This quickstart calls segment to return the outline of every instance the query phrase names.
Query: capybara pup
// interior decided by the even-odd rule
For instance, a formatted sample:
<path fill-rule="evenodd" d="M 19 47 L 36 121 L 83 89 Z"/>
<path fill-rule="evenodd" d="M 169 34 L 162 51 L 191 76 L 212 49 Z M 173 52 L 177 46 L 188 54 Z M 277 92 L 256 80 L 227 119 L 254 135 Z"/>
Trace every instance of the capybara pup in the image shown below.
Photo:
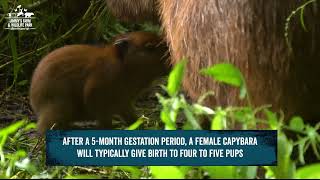
<path fill-rule="evenodd" d="M 155 34 L 144 32 L 134 32 L 118 36 L 112 44 L 105 47 L 97 47 L 85 45 L 70 45 L 57 49 L 50 53 L 42 59 L 36 68 L 33 75 L 30 91 L 30 99 L 31 105 L 38 118 L 38 130 L 41 135 L 55 124 L 55 129 L 72 129 L 72 122 L 81 121 L 91 121 L 96 120 L 100 129 L 112 129 L 112 115 L 119 115 L 125 120 L 130 123 L 136 120 L 136 116 L 131 105 L 138 93 L 149 85 L 155 79 L 168 73 L 170 68 L 166 61 L 167 47 L 161 42 L 161 38 Z"/>

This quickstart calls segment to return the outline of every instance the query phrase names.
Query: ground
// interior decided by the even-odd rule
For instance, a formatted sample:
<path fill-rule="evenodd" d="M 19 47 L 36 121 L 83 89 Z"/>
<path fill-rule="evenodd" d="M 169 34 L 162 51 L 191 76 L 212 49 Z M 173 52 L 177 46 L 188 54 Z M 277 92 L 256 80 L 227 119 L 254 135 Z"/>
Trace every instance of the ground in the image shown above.
<path fill-rule="evenodd" d="M 0 96 L 1 101 L 0 102 L 0 129 L 18 120 L 20 120 L 27 116 L 31 122 L 36 122 L 37 118 L 33 112 L 30 106 L 27 92 L 15 92 L 12 91 L 4 93 Z M 140 94 L 138 98 L 135 103 L 136 109 L 138 115 L 147 117 L 147 120 L 143 122 L 142 129 L 150 129 L 159 128 L 161 121 L 159 117 L 161 106 L 158 102 L 158 100 L 155 94 L 157 92 L 163 94 L 165 94 L 160 85 L 165 83 L 165 77 L 154 82 L 150 87 Z M 115 123 L 119 124 L 119 121 L 115 120 Z"/>

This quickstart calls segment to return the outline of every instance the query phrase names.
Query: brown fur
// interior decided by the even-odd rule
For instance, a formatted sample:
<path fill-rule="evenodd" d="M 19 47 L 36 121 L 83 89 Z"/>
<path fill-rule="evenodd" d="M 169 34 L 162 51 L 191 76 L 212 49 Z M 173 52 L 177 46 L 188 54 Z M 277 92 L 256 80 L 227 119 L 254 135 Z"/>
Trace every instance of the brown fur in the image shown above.
<path fill-rule="evenodd" d="M 150 33 L 140 32 L 136 32 L 119 36 L 116 41 L 117 43 L 121 39 L 126 39 L 128 46 L 122 49 L 118 46 L 114 44 L 102 48 L 84 45 L 72 45 L 63 47 L 53 51 L 43 58 L 35 70 L 32 80 L 30 91 L 30 97 L 32 108 L 38 116 L 38 130 L 42 134 L 54 124 L 57 129 L 68 129 L 72 127 L 71 124 L 76 121 L 94 120 L 98 120 L 98 128 L 107 129 L 112 128 L 111 116 L 117 114 L 122 116 L 126 121 L 130 123 L 136 119 L 131 103 L 142 89 L 146 87 L 156 78 L 166 74 L 169 70 L 164 58 L 167 48 L 163 45 L 159 44 L 160 40 L 158 36 Z"/>
<path fill-rule="evenodd" d="M 163 28 L 166 34 L 166 38 L 170 46 L 173 65 L 184 56 L 190 59 L 183 87 L 194 100 L 207 90 L 213 90 L 217 96 L 209 100 L 209 105 L 238 105 L 242 103 L 238 98 L 238 91 L 234 88 L 215 83 L 210 79 L 199 75 L 199 69 L 221 62 L 230 62 L 240 68 L 246 79 L 252 103 L 256 106 L 272 104 L 275 111 L 284 110 L 288 118 L 295 114 L 299 114 L 310 121 L 320 117 L 319 113 L 320 103 L 320 71 L 318 70 L 320 57 L 320 20 L 319 4 L 314 3 L 312 8 L 305 8 L 305 22 L 309 32 L 304 32 L 299 21 L 299 15 L 292 19 L 289 30 L 293 51 L 291 54 L 285 40 L 284 33 L 285 21 L 291 12 L 304 2 L 300 1 L 231 0 L 185 0 L 181 1 L 167 0 L 159 0 L 159 10 Z"/>
<path fill-rule="evenodd" d="M 157 11 L 156 2 L 156 0 L 127 0 L 122 1 L 114 0 L 106 0 L 110 12 L 119 18 L 124 21 L 128 21 L 132 22 L 132 21 L 136 22 L 149 21 L 154 22 L 158 22 L 159 18 Z"/>
<path fill-rule="evenodd" d="M 184 83 L 185 88 L 194 99 L 207 90 L 214 90 L 217 98 L 211 100 L 211 104 L 228 105 L 236 105 L 240 103 L 238 99 L 238 90 L 217 84 L 207 78 L 199 75 L 199 69 L 221 62 L 230 62 L 240 68 L 246 79 L 253 104 L 257 106 L 265 104 L 272 104 L 275 110 L 283 109 L 289 115 L 298 113 L 310 118 L 317 116 L 317 110 L 320 106 L 319 91 L 320 81 L 313 79 L 320 76 L 320 72 L 316 70 L 309 71 L 309 67 L 316 67 L 318 63 L 315 59 L 320 59 L 319 52 L 314 49 L 320 47 L 319 24 L 315 23 L 319 18 L 309 16 L 311 8 L 305 9 L 308 14 L 310 34 L 305 33 L 297 23 L 292 24 L 293 29 L 289 30 L 292 34 L 294 53 L 290 53 L 284 37 L 285 20 L 292 10 L 296 8 L 299 3 L 295 1 L 266 1 L 260 0 L 252 1 L 248 0 L 230 1 L 197 1 L 191 0 L 179 1 L 161 0 L 163 26 L 166 31 L 167 39 L 170 43 L 174 63 L 184 56 L 190 60 Z M 312 34 L 315 39 L 310 38 Z"/>

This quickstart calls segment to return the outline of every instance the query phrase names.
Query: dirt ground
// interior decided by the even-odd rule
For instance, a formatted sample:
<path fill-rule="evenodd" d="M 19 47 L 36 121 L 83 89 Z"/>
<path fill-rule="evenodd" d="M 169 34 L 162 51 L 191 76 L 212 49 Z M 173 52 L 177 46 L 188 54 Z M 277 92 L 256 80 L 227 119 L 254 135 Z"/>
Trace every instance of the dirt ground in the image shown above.
<path fill-rule="evenodd" d="M 0 99 L 0 129 L 14 122 L 22 119 L 26 117 L 32 122 L 36 122 L 37 118 L 35 114 L 33 113 L 29 103 L 28 94 L 27 92 L 14 92 L 10 91 L 9 93 L 3 93 Z M 161 126 L 160 114 L 161 106 L 158 102 L 158 100 L 155 94 L 157 92 L 164 95 L 165 91 L 161 88 L 160 84 L 164 85 L 166 81 L 165 77 L 154 82 L 150 87 L 140 94 L 135 103 L 137 115 L 146 117 L 146 119 L 140 128 L 141 129 L 159 129 L 162 125 Z M 114 123 L 117 127 L 121 125 L 121 121 L 115 119 Z M 85 126 L 90 126 L 93 124 L 91 123 L 84 125 Z M 83 126 L 83 125 L 80 122 L 80 126 Z"/>

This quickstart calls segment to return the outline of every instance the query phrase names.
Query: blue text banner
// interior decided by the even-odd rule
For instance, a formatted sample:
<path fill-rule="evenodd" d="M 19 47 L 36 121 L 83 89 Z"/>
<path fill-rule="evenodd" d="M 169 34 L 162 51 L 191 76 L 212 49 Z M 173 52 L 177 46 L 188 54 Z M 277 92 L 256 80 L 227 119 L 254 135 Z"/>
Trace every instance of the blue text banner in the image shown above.
<path fill-rule="evenodd" d="M 136 130 L 132 131 L 126 130 L 72 130 L 68 131 L 56 130 L 49 130 L 46 134 L 46 161 L 47 165 L 80 166 L 141 166 L 146 165 L 169 166 L 220 166 L 233 165 L 237 166 L 264 165 L 270 166 L 277 165 L 277 131 L 270 130 L 240 131 L 234 130 L 218 131 L 196 130 L 177 130 L 173 131 L 157 130 Z"/>

